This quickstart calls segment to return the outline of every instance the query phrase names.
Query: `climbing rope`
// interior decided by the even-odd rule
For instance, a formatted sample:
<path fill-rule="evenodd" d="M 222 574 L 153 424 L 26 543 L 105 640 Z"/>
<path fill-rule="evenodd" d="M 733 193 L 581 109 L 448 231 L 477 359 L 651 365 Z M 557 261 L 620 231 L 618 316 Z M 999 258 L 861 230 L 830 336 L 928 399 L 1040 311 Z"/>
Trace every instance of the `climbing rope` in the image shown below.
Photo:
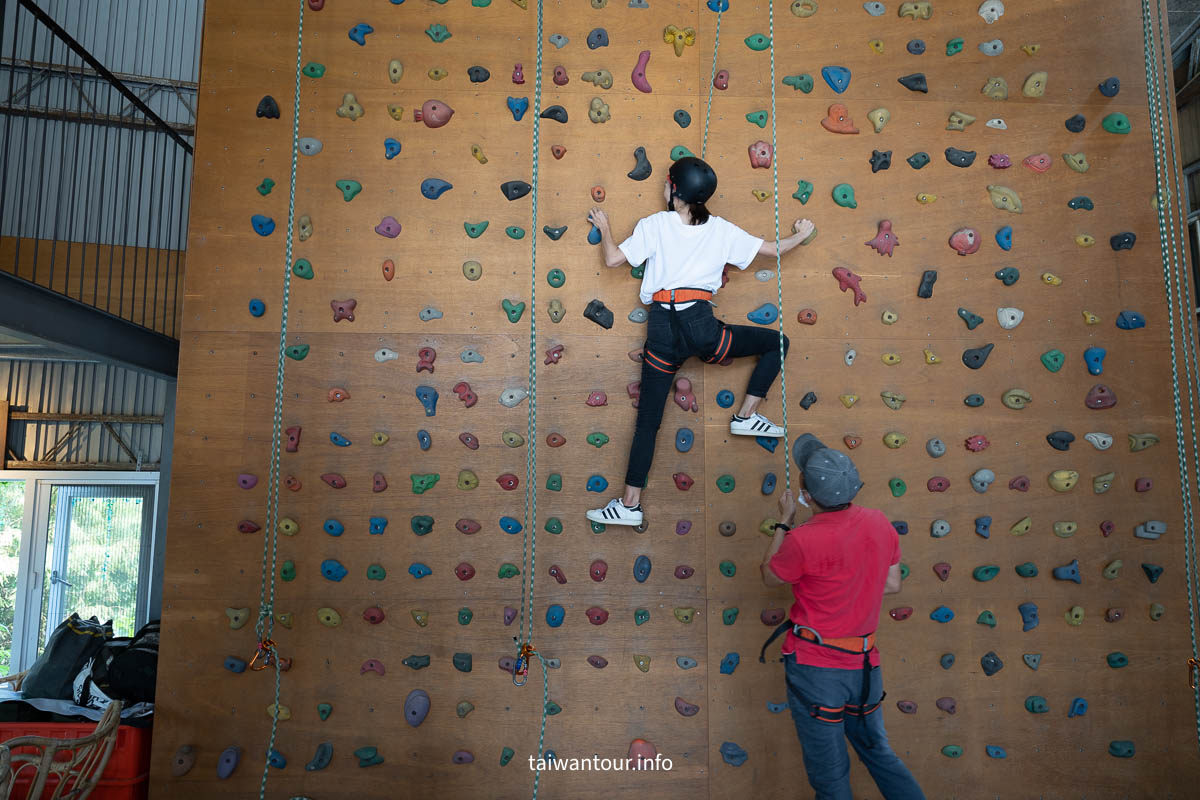
<path fill-rule="evenodd" d="M 264 761 L 258 800 L 265 800 L 270 767 L 269 754 L 274 748 L 278 728 L 281 675 L 280 660 L 273 641 L 276 566 L 278 553 L 278 533 L 277 529 L 284 381 L 285 377 L 287 326 L 291 284 L 299 131 L 302 45 L 305 0 L 297 0 L 299 7 L 297 38 L 288 214 L 280 329 L 273 417 L 267 512 L 261 571 L 259 613 L 255 628 L 259 643 L 251 667 L 261 657 L 265 657 L 267 665 L 274 665 L 274 696 L 271 730 Z"/>
<path fill-rule="evenodd" d="M 788 430 L 788 411 L 786 369 L 784 339 L 784 319 L 780 241 L 780 216 L 778 171 L 779 153 L 777 143 L 776 108 L 776 82 L 774 28 L 774 1 L 770 0 L 769 5 L 770 74 L 771 96 L 772 170 L 773 177 L 775 235 L 776 245 L 776 268 L 780 361 L 780 383 L 782 414 L 785 474 L 785 488 L 790 492 L 790 448 Z"/>
<path fill-rule="evenodd" d="M 515 685 L 524 685 L 524 681 L 517 683 L 518 675 L 527 671 L 532 657 L 537 656 L 543 677 L 543 688 L 537 758 L 540 763 L 542 757 L 547 717 L 548 679 L 545 658 L 532 646 L 534 593 L 536 570 L 537 506 L 537 332 L 536 319 L 538 188 L 539 182 L 540 121 L 542 96 L 543 46 L 543 0 L 537 1 L 536 63 L 534 89 L 531 183 L 531 265 L 529 318 L 530 322 L 528 383 L 528 404 L 523 552 L 522 556 L 524 575 L 527 592 L 523 592 L 518 650 L 513 679 Z M 540 764 L 535 770 L 532 798 L 537 799 L 541 772 Z"/>
<path fill-rule="evenodd" d="M 708 103 L 706 108 L 705 121 L 703 133 L 701 159 L 706 159 L 707 144 L 716 70 L 719 42 L 720 27 L 723 12 L 728 5 L 727 0 L 717 0 L 717 22 L 714 39 L 713 55 L 708 86 Z"/>
<path fill-rule="evenodd" d="M 1192 291 L 1180 257 L 1181 243 L 1176 240 L 1176 225 L 1182 221 L 1178 193 L 1171 191 L 1171 179 L 1178 183 L 1178 167 L 1172 111 L 1168 102 L 1166 123 L 1171 163 L 1170 177 L 1164 175 L 1164 164 L 1167 158 L 1164 141 L 1163 93 L 1170 84 L 1167 78 L 1161 0 L 1158 4 L 1158 47 L 1151 24 L 1149 0 L 1142 0 L 1144 51 L 1157 191 L 1156 207 L 1161 247 L 1161 258 L 1167 299 L 1177 451 L 1184 519 L 1185 578 L 1187 583 L 1189 622 L 1192 650 L 1189 666 L 1189 679 L 1194 677 L 1193 666 L 1197 651 L 1196 608 L 1196 556 L 1191 481 L 1184 431 L 1176 339 L 1177 333 L 1184 344 L 1184 364 L 1188 389 L 1189 428 L 1193 454 L 1199 454 L 1197 443 L 1193 368 L 1200 374 L 1200 366 L 1197 362 Z M 1197 737 L 1200 742 L 1200 691 L 1194 683 L 1192 689 L 1197 723 Z M 1178 327 L 1175 319 L 1176 301 L 1181 312 Z"/>

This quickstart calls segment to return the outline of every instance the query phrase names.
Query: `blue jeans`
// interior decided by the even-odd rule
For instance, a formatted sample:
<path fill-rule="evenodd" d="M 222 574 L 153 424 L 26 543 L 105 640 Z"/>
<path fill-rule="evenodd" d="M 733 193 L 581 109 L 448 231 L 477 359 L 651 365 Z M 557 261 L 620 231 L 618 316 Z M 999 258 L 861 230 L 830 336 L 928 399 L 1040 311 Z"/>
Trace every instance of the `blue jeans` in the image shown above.
<path fill-rule="evenodd" d="M 884 727 L 882 707 L 862 716 L 846 714 L 840 723 L 817 720 L 811 713 L 813 705 L 834 709 L 848 705 L 857 707 L 861 699 L 863 671 L 809 666 L 797 663 L 794 656 L 784 656 L 789 705 L 803 749 L 803 759 L 809 781 L 816 793 L 817 800 L 853 800 L 849 779 L 850 764 L 846 744 L 848 738 L 886 800 L 924 800 L 924 794 L 909 770 L 890 747 Z M 881 701 L 883 696 L 881 668 L 871 668 L 866 708 Z"/>

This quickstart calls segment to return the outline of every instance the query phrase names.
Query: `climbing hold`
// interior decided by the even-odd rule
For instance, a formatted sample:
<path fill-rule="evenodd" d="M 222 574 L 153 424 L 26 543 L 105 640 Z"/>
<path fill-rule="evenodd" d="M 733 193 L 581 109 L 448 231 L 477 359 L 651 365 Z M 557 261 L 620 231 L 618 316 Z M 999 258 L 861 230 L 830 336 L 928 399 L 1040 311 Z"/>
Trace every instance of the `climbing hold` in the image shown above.
<path fill-rule="evenodd" d="M 1031 562 L 1025 562 L 1016 566 L 1015 570 L 1018 575 L 1023 578 L 1029 578 L 1036 577 L 1039 572 L 1035 564 Z"/>
<path fill-rule="evenodd" d="M 588 304 L 583 313 L 584 317 L 607 329 L 611 329 L 613 324 L 614 319 L 613 312 L 607 308 L 601 300 L 597 299 L 593 299 Z"/>
<path fill-rule="evenodd" d="M 925 447 L 927 454 L 934 458 L 939 458 L 946 453 L 946 447 L 944 443 L 941 439 L 935 437 L 927 440 Z"/>
<path fill-rule="evenodd" d="M 898 621 L 903 621 L 908 619 L 913 612 L 913 607 L 898 607 L 890 610 L 889 615 L 894 619 Z"/>
<path fill-rule="evenodd" d="M 1007 391 L 1002 395 L 1002 403 L 1007 407 L 1014 410 L 1021 410 L 1032 401 L 1031 395 L 1024 389 L 1015 388 Z"/>
<path fill-rule="evenodd" d="M 848 68 L 841 66 L 831 66 L 822 67 L 821 74 L 823 78 L 833 91 L 838 94 L 844 93 L 848 87 L 851 79 L 851 72 Z"/>
<path fill-rule="evenodd" d="M 1046 435 L 1046 439 L 1050 446 L 1059 451 L 1067 451 L 1074 440 L 1075 442 L 1075 436 L 1068 431 L 1059 430 Z"/>
<path fill-rule="evenodd" d="M 1159 437 L 1155 434 L 1128 434 L 1130 448 L 1130 452 L 1138 452 L 1159 443 Z M 1109 441 L 1111 445 L 1111 436 Z"/>
<path fill-rule="evenodd" d="M 990 486 L 995 480 L 995 473 L 989 469 L 979 469 L 971 477 L 970 481 L 973 489 L 978 493 L 985 493 Z"/>
<path fill-rule="evenodd" d="M 1096 384 L 1089 391 L 1085 399 L 1085 403 L 1089 409 L 1106 409 L 1114 406 L 1117 402 L 1117 398 L 1111 389 L 1103 384 Z"/>
<path fill-rule="evenodd" d="M 981 94 L 994 100 L 1007 100 L 1009 91 L 1006 80 L 1003 77 L 996 76 L 988 78 L 981 90 Z"/>
<path fill-rule="evenodd" d="M 1064 162 L 1073 170 L 1080 173 L 1086 173 L 1090 166 L 1083 152 L 1073 153 L 1063 153 Z"/>
<path fill-rule="evenodd" d="M 1092 200 L 1086 196 L 1077 196 L 1068 201 L 1068 207 L 1074 210 L 1094 210 L 1094 204 Z"/>
<path fill-rule="evenodd" d="M 944 151 L 947 162 L 952 165 L 963 168 L 971 166 L 975 160 L 976 152 L 963 150 L 953 147 L 949 147 Z"/>
<path fill-rule="evenodd" d="M 849 116 L 849 112 L 844 104 L 836 103 L 828 107 L 827 116 L 819 122 L 825 129 L 833 133 L 846 134 L 855 134 L 859 133 Z"/>
<path fill-rule="evenodd" d="M 1145 327 L 1146 322 L 1144 316 L 1137 311 L 1123 310 L 1119 314 L 1116 320 L 1116 326 L 1121 329 L 1126 330 L 1131 330 Z"/>
<path fill-rule="evenodd" d="M 977 348 L 971 348 L 964 351 L 961 358 L 964 365 L 972 369 L 979 369 L 984 365 L 988 357 L 994 348 L 994 343 L 989 343 L 985 345 Z M 967 322 L 969 328 L 972 326 L 965 316 L 963 321 Z"/>
<path fill-rule="evenodd" d="M 1060 580 L 1067 580 L 1072 581 L 1078 584 L 1082 583 L 1079 571 L 1079 563 L 1077 558 L 1070 563 L 1053 569 L 1053 578 Z"/>
<path fill-rule="evenodd" d="M 1127 250 L 1132 249 L 1136 241 L 1136 235 L 1131 232 L 1123 232 L 1125 233 L 1116 234 L 1110 237 L 1110 246 L 1115 251 Z"/>
<path fill-rule="evenodd" d="M 593 50 L 609 45 L 609 37 L 607 31 L 603 28 L 596 28 L 589 32 L 586 41 L 588 48 Z"/>
<path fill-rule="evenodd" d="M 765 141 L 759 140 L 748 147 L 748 154 L 752 168 L 768 168 L 772 165 L 773 149 L 771 145 Z"/>
<path fill-rule="evenodd" d="M 958 316 L 963 320 L 969 330 L 972 330 L 983 322 L 983 318 L 975 313 L 960 307 L 957 311 Z"/>
<path fill-rule="evenodd" d="M 728 652 L 722 659 L 720 663 L 720 674 L 733 674 L 740 661 L 740 655 L 736 652 Z"/>
<path fill-rule="evenodd" d="M 924 73 L 914 73 L 898 78 L 898 82 L 903 86 L 911 91 L 924 93 L 928 93 L 928 85 Z"/>
<path fill-rule="evenodd" d="M 955 661 L 955 657 L 953 653 L 945 653 L 939 658 L 939 663 L 942 668 L 946 670 L 950 669 L 953 665 Z"/>
<path fill-rule="evenodd" d="M 907 437 L 903 434 L 896 432 L 889 432 L 883 437 L 883 441 L 886 446 L 891 449 L 897 449 L 908 441 Z"/>
<path fill-rule="evenodd" d="M 927 480 L 927 489 L 931 492 L 944 492 L 949 488 L 950 484 L 949 479 L 941 476 L 934 476 Z"/>
<path fill-rule="evenodd" d="M 943 605 L 935 609 L 930 614 L 931 619 L 939 623 L 947 623 L 953 619 L 955 615 L 952 609 L 951 609 Z"/>
<path fill-rule="evenodd" d="M 994 651 L 990 651 L 981 658 L 981 667 L 986 675 L 990 677 L 1003 668 L 1003 662 Z"/>
<path fill-rule="evenodd" d="M 953 56 L 962 52 L 966 41 L 961 37 L 953 37 L 947 41 L 945 51 L 946 56 Z"/>
<path fill-rule="evenodd" d="M 960 111 L 954 111 L 949 115 L 946 130 L 950 130 L 961 131 L 971 124 L 976 121 L 975 117 Z"/>

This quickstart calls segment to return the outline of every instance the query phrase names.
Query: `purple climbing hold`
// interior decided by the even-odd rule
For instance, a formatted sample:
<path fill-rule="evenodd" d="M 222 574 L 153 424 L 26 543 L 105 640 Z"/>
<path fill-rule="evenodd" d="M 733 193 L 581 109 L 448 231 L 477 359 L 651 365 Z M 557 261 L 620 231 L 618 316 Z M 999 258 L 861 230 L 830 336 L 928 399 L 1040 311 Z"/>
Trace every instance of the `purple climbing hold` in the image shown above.
<path fill-rule="evenodd" d="M 511 626 L 517 615 L 517 610 L 511 607 L 505 607 L 503 611 L 503 620 L 505 626 Z"/>
<path fill-rule="evenodd" d="M 389 238 L 395 238 L 401 233 L 401 224 L 392 216 L 385 216 L 375 228 L 375 232 L 380 235 Z"/>
<path fill-rule="evenodd" d="M 257 476 L 252 474 L 244 473 L 238 476 L 237 483 L 240 488 L 248 490 L 254 488 L 257 483 Z"/>
<path fill-rule="evenodd" d="M 430 709 L 430 698 L 426 691 L 419 689 L 414 689 L 408 695 L 404 703 L 405 718 L 410 726 L 417 727 L 424 721 Z"/>
<path fill-rule="evenodd" d="M 452 759 L 454 764 L 467 764 L 472 762 L 475 760 L 473 755 L 471 752 L 464 750 L 459 750 L 454 753 Z"/>

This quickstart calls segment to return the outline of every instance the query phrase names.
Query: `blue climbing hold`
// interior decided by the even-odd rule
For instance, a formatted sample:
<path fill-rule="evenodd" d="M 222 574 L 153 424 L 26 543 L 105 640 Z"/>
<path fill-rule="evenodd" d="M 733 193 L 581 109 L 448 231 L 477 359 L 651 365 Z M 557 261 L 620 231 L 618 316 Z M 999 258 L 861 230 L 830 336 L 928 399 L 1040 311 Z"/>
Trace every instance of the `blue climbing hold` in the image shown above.
<path fill-rule="evenodd" d="M 249 313 L 254 317 L 261 317 L 265 312 L 265 303 L 260 299 L 255 298 L 250 300 L 248 306 Z"/>
<path fill-rule="evenodd" d="M 781 713 L 789 707 L 787 702 L 779 703 L 768 701 L 767 700 L 766 705 L 768 712 L 776 714 Z"/>
<path fill-rule="evenodd" d="M 415 391 L 416 396 L 423 406 L 427 417 L 431 417 L 436 415 L 436 408 L 438 397 L 437 389 L 429 386 L 423 385 L 417 387 Z"/>
<path fill-rule="evenodd" d="M 325 520 L 323 525 L 323 529 L 329 536 L 340 537 L 344 532 L 344 526 L 339 520 L 332 518 Z"/>
<path fill-rule="evenodd" d="M 247 666 L 247 662 L 239 658 L 232 656 L 227 656 L 224 661 L 224 668 L 227 670 L 236 674 L 240 674 L 244 672 Z"/>
<path fill-rule="evenodd" d="M 1116 322 L 1117 327 L 1124 330 L 1131 330 L 1145 327 L 1146 322 L 1144 316 L 1138 312 L 1129 310 L 1122 310 L 1118 315 Z"/>
<path fill-rule="evenodd" d="M 339 562 L 334 559 L 327 559 L 321 563 L 321 574 L 328 580 L 336 582 L 340 582 L 348 573 L 347 569 Z"/>
<path fill-rule="evenodd" d="M 1060 580 L 1069 580 L 1079 584 L 1082 582 L 1079 570 L 1079 563 L 1077 558 L 1070 563 L 1053 569 L 1053 578 Z"/>
<path fill-rule="evenodd" d="M 849 85 L 851 78 L 851 72 L 848 68 L 841 66 L 826 66 L 821 68 L 821 75 L 828 85 L 838 94 L 845 92 Z"/>
<path fill-rule="evenodd" d="M 525 97 L 517 98 L 511 96 L 507 98 L 507 106 L 512 114 L 514 121 L 520 121 L 528 110 L 529 106 L 529 99 Z"/>
<path fill-rule="evenodd" d="M 418 580 L 432 574 L 431 568 L 424 564 L 419 562 L 415 562 L 408 568 L 408 572 L 415 578 Z"/>
<path fill-rule="evenodd" d="M 346 438 L 338 432 L 330 432 L 329 438 L 332 444 L 339 447 L 347 447 L 351 445 L 351 441 Z"/>
<path fill-rule="evenodd" d="M 278 769 L 282 769 L 286 767 L 287 763 L 286 757 L 273 748 L 268 751 L 268 762 L 271 767 Z"/>
<path fill-rule="evenodd" d="M 753 311 L 747 313 L 747 318 L 752 322 L 762 325 L 770 324 L 776 321 L 779 315 L 778 306 L 770 303 L 765 303 Z"/>
<path fill-rule="evenodd" d="M 608 482 L 602 475 L 593 475 L 588 478 L 586 486 L 586 490 L 590 492 L 601 493 L 608 489 Z"/>
<path fill-rule="evenodd" d="M 604 28 L 595 28 L 587 34 L 586 43 L 589 49 L 595 50 L 601 47 L 605 47 L 609 45 L 609 36 L 607 32 Z"/>
<path fill-rule="evenodd" d="M 945 653 L 940 657 L 939 662 L 940 666 L 945 670 L 949 670 L 955 663 L 955 655 L 952 653 Z"/>
<path fill-rule="evenodd" d="M 725 655 L 720 664 L 720 674 L 732 674 L 740 662 L 740 655 L 736 652 L 730 652 Z"/>
<path fill-rule="evenodd" d="M 387 160 L 391 160 L 401 152 L 401 145 L 399 141 L 390 137 L 385 139 L 384 143 L 385 147 L 385 157 Z"/>
<path fill-rule="evenodd" d="M 907 521 L 892 521 L 891 523 L 898 535 L 907 535 L 909 531 L 909 527 Z"/>
<path fill-rule="evenodd" d="M 520 533 L 523 529 L 522 524 L 514 518 L 509 516 L 502 516 L 499 520 L 499 526 L 505 533 L 514 534 Z"/>
<path fill-rule="evenodd" d="M 256 214 L 251 217 L 252 227 L 257 234 L 263 237 L 271 235 L 275 229 L 275 223 L 273 219 L 264 215 Z"/>
<path fill-rule="evenodd" d="M 926 45 L 924 41 L 920 39 L 913 39 L 907 43 L 906 48 L 909 53 L 915 55 L 921 55 L 925 53 L 926 49 Z"/>
<path fill-rule="evenodd" d="M 740 766 L 747 760 L 748 756 L 747 751 L 735 743 L 726 741 L 722 743 L 719 749 L 723 759 L 726 763 L 736 767 Z"/>
<path fill-rule="evenodd" d="M 552 628 L 556 628 L 562 625 L 565 615 L 565 611 L 562 605 L 555 604 L 548 607 L 546 614 L 546 621 L 548 626 Z"/>
<path fill-rule="evenodd" d="M 761 490 L 763 495 L 770 495 L 775 491 L 776 485 L 776 476 L 773 472 L 769 472 L 764 475 Z"/>
<path fill-rule="evenodd" d="M 651 561 L 647 555 L 640 555 L 635 561 L 633 569 L 633 573 L 636 581 L 643 584 L 648 578 L 652 567 Z"/>
<path fill-rule="evenodd" d="M 945 605 L 941 605 L 930 614 L 930 618 L 935 621 L 941 623 L 946 623 L 952 620 L 955 615 L 953 611 Z"/>
<path fill-rule="evenodd" d="M 1011 250 L 1012 246 L 1012 240 L 1013 230 L 1011 226 L 1005 225 L 997 231 L 995 236 L 998 246 L 1005 251 Z"/>
<path fill-rule="evenodd" d="M 592 245 L 599 245 L 602 239 L 600 231 L 595 225 L 592 225 L 591 229 L 588 234 L 587 239 L 588 243 Z"/>
<path fill-rule="evenodd" d="M 680 428 L 677 432 L 675 439 L 675 443 L 676 449 L 680 452 L 688 452 L 692 448 L 694 441 L 694 436 L 693 431 L 688 428 Z"/>
<path fill-rule="evenodd" d="M 422 181 L 420 188 L 421 194 L 428 199 L 434 200 L 438 198 L 445 192 L 453 188 L 452 184 L 442 179 L 436 178 L 428 178 Z"/>
<path fill-rule="evenodd" d="M 417 432 L 418 442 L 421 450 L 425 451 L 430 449 L 432 442 L 430 434 L 426 430 L 422 429 Z"/>
<path fill-rule="evenodd" d="M 1018 605 L 1018 610 L 1022 618 L 1023 624 L 1022 630 L 1027 632 L 1038 626 L 1040 621 L 1038 615 L 1038 608 L 1036 604 L 1030 602 L 1026 602 Z"/>
<path fill-rule="evenodd" d="M 735 396 L 731 390 L 723 389 L 718 392 L 716 396 L 716 402 L 720 408 L 728 408 L 732 406 L 735 401 Z"/>
<path fill-rule="evenodd" d="M 374 32 L 373 27 L 365 23 L 358 23 L 348 31 L 348 36 L 352 41 L 361 46 L 365 46 L 365 36 Z"/>
<path fill-rule="evenodd" d="M 774 453 L 780 439 L 770 437 L 756 436 L 755 438 L 755 442 L 764 449 L 771 453 Z"/>
<path fill-rule="evenodd" d="M 1103 371 L 1103 361 L 1106 355 L 1106 349 L 1093 346 L 1086 349 L 1083 355 L 1088 371 L 1091 375 L 1100 375 Z"/>
<path fill-rule="evenodd" d="M 1076 697 L 1072 701 L 1070 708 L 1067 714 L 1068 718 L 1085 715 L 1088 709 L 1088 704 L 1085 698 Z"/>
<path fill-rule="evenodd" d="M 975 533 L 983 538 L 990 538 L 990 526 L 992 522 L 992 516 L 982 516 L 975 519 Z"/>
<path fill-rule="evenodd" d="M 1004 759 L 1007 755 L 1005 749 L 998 746 L 990 745 L 985 745 L 985 751 L 988 757 L 996 759 Z"/>
<path fill-rule="evenodd" d="M 385 532 L 388 522 L 387 517 L 371 517 L 369 520 L 369 535 L 381 535 Z"/>
<path fill-rule="evenodd" d="M 708 0 L 707 4 L 706 4 L 709 10 L 715 13 L 728 11 L 730 7 L 729 0 Z"/>

